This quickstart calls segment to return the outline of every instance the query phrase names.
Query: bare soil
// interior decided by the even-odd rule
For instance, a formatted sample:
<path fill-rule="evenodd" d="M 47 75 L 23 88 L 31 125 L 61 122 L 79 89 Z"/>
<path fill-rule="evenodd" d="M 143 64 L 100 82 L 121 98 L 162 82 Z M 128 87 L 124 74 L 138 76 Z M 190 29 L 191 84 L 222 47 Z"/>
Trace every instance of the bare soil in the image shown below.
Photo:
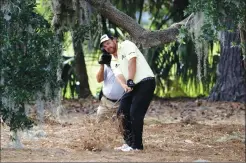
<path fill-rule="evenodd" d="M 8 126 L 1 126 L 1 162 L 100 162 L 166 162 L 170 161 L 181 162 L 191 162 L 204 160 L 212 162 L 245 162 L 245 104 L 230 102 L 207 102 L 203 100 L 187 99 L 171 99 L 173 100 L 156 99 L 152 102 L 145 119 L 143 138 L 144 142 L 144 151 L 131 151 L 129 152 L 115 151 L 114 147 L 122 145 L 123 141 L 117 127 L 117 123 L 110 120 L 100 124 L 95 124 L 95 111 L 99 103 L 96 100 L 90 99 L 78 101 L 63 101 L 63 105 L 65 110 L 58 121 L 48 117 L 45 118 L 45 124 L 41 127 L 35 127 L 31 137 L 21 135 L 21 142 L 24 148 L 12 148 L 10 145 L 11 141 L 9 140 L 10 134 Z"/>

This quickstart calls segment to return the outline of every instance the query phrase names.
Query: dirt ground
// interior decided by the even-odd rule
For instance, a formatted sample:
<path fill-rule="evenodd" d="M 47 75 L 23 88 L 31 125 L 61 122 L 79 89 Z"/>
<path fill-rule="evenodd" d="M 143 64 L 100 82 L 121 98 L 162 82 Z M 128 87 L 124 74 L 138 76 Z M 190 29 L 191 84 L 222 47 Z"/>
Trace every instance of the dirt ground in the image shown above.
<path fill-rule="evenodd" d="M 218 162 L 245 162 L 245 104 L 229 102 L 225 103 L 218 102 L 214 103 L 201 100 L 189 99 L 179 99 L 165 100 L 156 99 L 152 102 L 145 119 L 143 138 L 144 142 L 144 151 L 132 151 L 128 152 L 114 151 L 114 147 L 122 145 L 122 138 L 117 129 L 116 122 L 111 121 L 107 121 L 101 124 L 95 124 L 95 111 L 98 105 L 98 101 L 89 99 L 82 101 L 63 101 L 64 110 L 62 116 L 55 120 L 46 116 L 44 125 L 35 127 L 31 131 L 22 133 L 21 138 L 22 148 L 13 148 L 9 139 L 10 135 L 8 126 L 1 126 L 1 162 L 100 162 L 167 162 L 171 161 L 180 162 L 197 162 L 201 161 Z"/>

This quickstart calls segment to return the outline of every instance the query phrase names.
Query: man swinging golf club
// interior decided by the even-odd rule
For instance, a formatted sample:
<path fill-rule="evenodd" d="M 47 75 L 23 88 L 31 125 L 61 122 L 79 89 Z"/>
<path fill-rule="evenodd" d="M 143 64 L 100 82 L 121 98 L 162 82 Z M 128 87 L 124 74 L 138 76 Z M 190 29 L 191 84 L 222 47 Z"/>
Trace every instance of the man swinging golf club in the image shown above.
<path fill-rule="evenodd" d="M 100 42 L 100 46 L 106 51 L 112 55 L 111 63 L 111 67 L 117 79 L 125 91 L 126 92 L 121 99 L 119 108 L 118 113 L 123 115 L 122 124 L 124 130 L 123 135 L 125 143 L 120 147 L 114 149 L 118 150 L 125 151 L 139 150 L 143 150 L 143 146 L 142 139 L 144 119 L 146 113 L 152 99 L 156 84 L 155 81 L 154 75 L 143 55 L 134 43 L 128 40 L 118 43 L 116 39 L 105 34 L 101 37 Z"/>

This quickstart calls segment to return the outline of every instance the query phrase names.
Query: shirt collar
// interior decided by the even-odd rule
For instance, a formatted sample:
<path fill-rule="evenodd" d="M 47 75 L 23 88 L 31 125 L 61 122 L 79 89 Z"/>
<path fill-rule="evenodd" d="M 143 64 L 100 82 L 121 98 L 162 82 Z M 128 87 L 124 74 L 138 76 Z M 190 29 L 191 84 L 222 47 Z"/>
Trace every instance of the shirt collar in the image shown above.
<path fill-rule="evenodd" d="M 120 49 L 121 51 L 122 46 L 121 42 L 118 42 L 118 46 L 117 53 Z"/>
<path fill-rule="evenodd" d="M 122 46 L 122 45 L 119 41 L 117 44 L 117 53 L 118 57 L 120 56 L 118 55 L 120 50 L 121 50 Z M 118 61 L 117 57 L 116 59 L 112 54 L 112 56 L 111 60 L 116 61 Z"/>

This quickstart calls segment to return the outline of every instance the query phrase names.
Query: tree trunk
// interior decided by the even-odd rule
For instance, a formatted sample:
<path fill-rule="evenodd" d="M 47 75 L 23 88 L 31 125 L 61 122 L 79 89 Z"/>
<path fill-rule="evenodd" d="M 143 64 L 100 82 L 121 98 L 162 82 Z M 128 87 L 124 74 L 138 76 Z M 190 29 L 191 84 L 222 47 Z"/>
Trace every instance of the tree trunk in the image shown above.
<path fill-rule="evenodd" d="M 239 26 L 240 34 L 242 49 L 243 62 L 243 66 L 246 71 L 246 17 L 245 15 L 244 24 L 240 24 Z"/>
<path fill-rule="evenodd" d="M 140 44 L 142 44 L 143 47 L 147 48 L 160 45 L 162 44 L 166 44 L 171 42 L 176 41 L 177 38 L 176 38 L 179 33 L 179 29 L 181 25 L 185 24 L 194 17 L 194 14 L 192 14 L 188 17 L 182 21 L 174 24 L 168 28 L 161 30 L 152 31 L 144 29 L 143 27 L 138 24 L 136 20 L 124 13 L 120 11 L 111 4 L 110 1 L 100 0 L 85 0 L 93 7 L 104 17 L 117 26 L 118 26 L 125 30 L 133 39 L 135 41 Z"/>
<path fill-rule="evenodd" d="M 221 52 L 220 61 L 217 68 L 217 80 L 215 85 L 210 94 L 209 99 L 211 101 L 227 101 L 246 102 L 246 89 L 245 74 L 245 70 L 243 67 L 241 54 L 241 50 L 239 46 L 232 46 L 232 42 L 236 42 L 237 45 L 239 45 L 240 41 L 239 31 L 233 32 L 229 32 L 225 31 L 227 32 L 221 32 Z"/>
<path fill-rule="evenodd" d="M 82 40 L 80 38 L 78 34 L 76 34 L 76 31 L 73 31 L 72 33 L 72 37 L 73 47 L 75 55 L 75 67 L 76 75 L 80 83 L 79 92 L 79 98 L 85 98 L 92 94 L 91 93 L 88 81 L 88 77 L 86 67 L 83 50 L 82 44 Z"/>

